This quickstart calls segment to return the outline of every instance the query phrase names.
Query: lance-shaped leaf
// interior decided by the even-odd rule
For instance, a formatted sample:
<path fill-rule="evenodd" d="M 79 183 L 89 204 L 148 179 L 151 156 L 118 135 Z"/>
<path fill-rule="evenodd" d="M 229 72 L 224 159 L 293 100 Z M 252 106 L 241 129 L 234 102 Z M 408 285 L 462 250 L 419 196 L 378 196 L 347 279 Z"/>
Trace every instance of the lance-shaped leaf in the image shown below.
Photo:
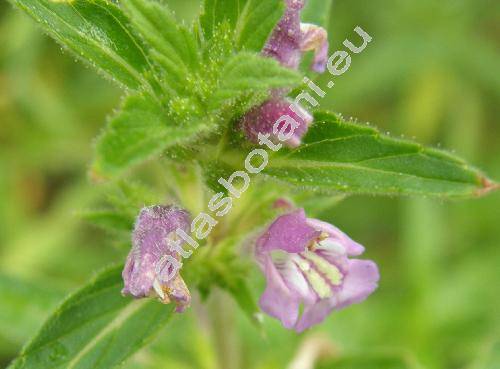
<path fill-rule="evenodd" d="M 121 275 L 122 266 L 111 268 L 99 274 L 93 281 L 70 297 L 52 314 L 35 337 L 22 351 L 8 369 L 34 368 L 41 369 L 110 369 L 119 365 L 151 339 L 154 335 L 169 319 L 173 312 L 173 305 L 166 306 L 152 300 L 134 300 L 121 296 L 120 291 L 123 286 Z"/>
<path fill-rule="evenodd" d="M 480 172 L 456 157 L 444 151 L 425 147 L 410 141 L 393 138 L 383 135 L 373 128 L 343 121 L 338 116 L 328 113 L 316 113 L 315 122 L 303 141 L 303 145 L 293 151 L 284 149 L 271 159 L 265 173 L 280 180 L 315 189 L 352 193 L 390 195 L 424 195 L 444 197 L 462 197 L 477 196 L 499 187 L 490 181 Z"/>
<path fill-rule="evenodd" d="M 184 124 L 175 123 L 168 117 L 166 111 L 148 95 L 131 95 L 125 99 L 122 109 L 111 119 L 96 143 L 96 156 L 92 170 L 92 174 L 99 178 L 104 178 L 117 175 L 132 166 L 148 159 L 170 146 L 190 141 L 207 128 L 207 123 L 203 120 L 188 122 Z"/>
<path fill-rule="evenodd" d="M 250 99 L 256 95 L 263 95 L 265 98 L 271 89 L 281 88 L 294 87 L 301 83 L 301 77 L 297 72 L 280 66 L 278 62 L 269 58 L 265 58 L 253 53 L 246 52 L 242 52 L 235 55 L 228 60 L 224 66 L 221 73 L 221 79 L 218 87 L 213 93 L 209 102 L 209 106 L 214 109 L 219 107 L 229 101 L 234 101 L 242 97 Z"/>
<path fill-rule="evenodd" d="M 170 93 L 186 92 L 186 81 L 190 70 L 195 69 L 199 62 L 198 47 L 192 32 L 184 26 L 178 24 L 174 16 L 165 4 L 151 0 L 125 0 L 121 2 L 132 23 L 138 31 L 143 39 L 150 47 L 151 58 L 157 62 L 163 71 L 163 81 L 170 89 Z"/>
<path fill-rule="evenodd" d="M 26 12 L 40 24 L 46 32 L 62 45 L 70 50 L 78 57 L 96 68 L 106 76 L 130 88 L 135 89 L 148 84 L 142 74 L 149 69 L 147 58 L 138 42 L 127 25 L 128 21 L 119 8 L 110 1 L 100 0 L 72 0 L 64 1 L 36 0 L 10 0 L 14 4 Z"/>

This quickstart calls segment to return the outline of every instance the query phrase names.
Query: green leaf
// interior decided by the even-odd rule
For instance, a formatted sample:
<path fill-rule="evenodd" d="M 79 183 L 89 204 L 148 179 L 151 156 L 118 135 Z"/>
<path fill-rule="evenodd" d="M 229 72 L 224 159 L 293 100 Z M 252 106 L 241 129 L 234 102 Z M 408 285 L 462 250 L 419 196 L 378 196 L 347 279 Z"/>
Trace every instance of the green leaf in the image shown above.
<path fill-rule="evenodd" d="M 235 37 L 236 44 L 238 49 L 260 52 L 263 48 L 271 33 L 282 16 L 285 9 L 285 2 L 282 0 L 248 0 L 236 24 Z"/>
<path fill-rule="evenodd" d="M 200 17 L 200 22 L 203 33 L 206 40 L 210 40 L 213 36 L 215 31 L 219 25 L 225 22 L 229 24 L 231 29 L 235 28 L 236 23 L 248 0 L 204 0 L 203 12 Z"/>
<path fill-rule="evenodd" d="M 304 8 L 301 14 L 301 18 L 302 22 L 314 24 L 326 28 L 328 27 L 331 12 L 332 4 L 333 0 L 307 0 Z"/>
<path fill-rule="evenodd" d="M 133 165 L 148 159 L 170 146 L 191 140 L 199 133 L 205 130 L 207 126 L 202 120 L 188 124 L 175 124 L 170 121 L 165 110 L 147 95 L 132 95 L 126 98 L 121 111 L 116 114 L 110 121 L 102 134 L 99 138 L 96 145 L 96 156 L 93 168 L 93 174 L 98 178 L 114 176 L 119 174 Z"/>
<path fill-rule="evenodd" d="M 186 80 L 189 74 L 189 70 L 194 70 L 199 62 L 198 46 L 194 37 L 191 31 L 185 27 L 178 24 L 173 15 L 166 5 L 156 1 L 148 0 L 125 0 L 121 2 L 132 23 L 139 32 L 144 40 L 151 48 L 151 57 L 164 69 L 163 80 L 170 89 L 170 93 L 186 92 Z"/>
<path fill-rule="evenodd" d="M 138 42 L 133 36 L 127 25 L 127 20 L 119 8 L 110 1 L 100 0 L 74 0 L 68 1 L 32 0 L 10 0 L 17 6 L 34 18 L 50 36 L 73 52 L 78 57 L 96 68 L 106 76 L 129 88 L 137 89 L 148 84 L 142 74 L 149 69 L 148 61 Z"/>
<path fill-rule="evenodd" d="M 259 52 L 263 47 L 269 36 L 283 14 L 285 9 L 285 2 L 282 0 L 205 0 L 203 13 L 200 17 L 200 23 L 206 40 L 210 40 L 214 35 L 222 24 L 227 23 L 229 27 L 234 33 L 234 41 L 238 49 Z"/>
<path fill-rule="evenodd" d="M 93 281 L 70 297 L 55 311 L 38 333 L 9 367 L 11 369 L 35 368 L 40 369 L 86 369 L 110 369 L 119 365 L 127 358 L 143 346 L 169 319 L 173 312 L 173 305 L 166 306 L 151 300 L 134 300 L 121 296 L 120 291 L 123 284 L 120 273 L 122 266 L 117 266 L 100 273 Z"/>
<path fill-rule="evenodd" d="M 380 134 L 376 129 L 341 120 L 338 116 L 328 113 L 316 113 L 315 123 L 306 136 L 302 145 L 294 150 L 283 150 L 271 159 L 265 173 L 276 178 L 304 187 L 350 193 L 389 195 L 424 195 L 444 197 L 464 197 L 477 196 L 497 187 L 488 180 L 478 171 L 459 159 L 444 151 L 425 147 L 409 141 L 393 138 Z"/>
<path fill-rule="evenodd" d="M 241 52 L 230 58 L 226 63 L 221 73 L 221 80 L 218 87 L 209 101 L 209 107 L 216 108 L 228 102 L 240 99 L 245 96 L 249 100 L 251 95 L 261 95 L 266 96 L 271 89 L 290 87 L 298 86 L 301 82 L 301 76 L 295 71 L 280 66 L 278 62 L 269 58 L 265 58 L 253 53 Z"/>

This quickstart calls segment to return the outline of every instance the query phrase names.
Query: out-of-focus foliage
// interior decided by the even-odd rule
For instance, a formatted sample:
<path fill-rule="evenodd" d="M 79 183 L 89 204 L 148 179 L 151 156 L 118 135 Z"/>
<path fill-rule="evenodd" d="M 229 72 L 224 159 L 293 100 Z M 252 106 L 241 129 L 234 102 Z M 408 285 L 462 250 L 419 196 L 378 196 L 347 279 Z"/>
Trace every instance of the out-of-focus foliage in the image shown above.
<path fill-rule="evenodd" d="M 367 257 L 380 263 L 382 278 L 379 290 L 366 303 L 332 315 L 323 326 L 301 336 L 283 329 L 277 322 L 266 318 L 260 331 L 223 294 L 212 295 L 207 308 L 196 305 L 187 314 L 176 316 L 154 344 L 135 355 L 126 368 L 282 368 L 299 359 L 301 350 L 319 333 L 326 342 L 323 366 L 333 368 L 361 367 L 371 357 L 385 367 L 491 369 L 500 362 L 500 318 L 497 307 L 500 302 L 500 244 L 499 222 L 500 196 L 497 192 L 488 198 L 458 203 L 411 199 L 348 198 L 339 205 L 321 211 L 320 218 L 334 222 L 367 247 Z M 125 248 L 114 247 L 125 239 L 92 227 L 82 220 L 82 210 L 101 209 L 99 190 L 86 179 L 87 166 L 92 158 L 92 143 L 109 111 L 119 103 L 117 89 L 62 51 L 26 17 L 2 1 L 0 10 L 0 198 L 0 363 L 7 364 L 67 292 L 76 288 L 99 268 L 124 257 Z M 500 128 L 498 124 L 500 94 L 498 5 L 491 1 L 361 1 L 336 1 L 329 19 L 333 50 L 360 24 L 375 39 L 363 54 L 354 57 L 350 71 L 337 80 L 322 107 L 373 122 L 396 137 L 405 132 L 433 146 L 447 146 L 485 170 L 492 178 L 500 179 Z M 192 19 L 199 8 L 196 1 L 168 0 L 180 18 Z M 150 180 L 164 186 L 168 195 L 168 180 L 154 170 L 146 174 Z M 255 268 L 251 288 L 256 296 L 264 282 Z"/>

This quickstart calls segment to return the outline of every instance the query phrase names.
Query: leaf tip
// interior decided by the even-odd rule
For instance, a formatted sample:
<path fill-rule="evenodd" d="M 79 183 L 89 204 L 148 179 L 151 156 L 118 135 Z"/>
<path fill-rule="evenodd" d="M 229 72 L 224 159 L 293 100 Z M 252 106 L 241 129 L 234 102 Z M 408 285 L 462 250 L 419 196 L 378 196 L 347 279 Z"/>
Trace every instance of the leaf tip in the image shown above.
<path fill-rule="evenodd" d="M 500 183 L 497 183 L 492 181 L 486 177 L 482 177 L 481 179 L 481 183 L 482 187 L 476 191 L 477 198 L 483 196 L 500 189 Z"/>

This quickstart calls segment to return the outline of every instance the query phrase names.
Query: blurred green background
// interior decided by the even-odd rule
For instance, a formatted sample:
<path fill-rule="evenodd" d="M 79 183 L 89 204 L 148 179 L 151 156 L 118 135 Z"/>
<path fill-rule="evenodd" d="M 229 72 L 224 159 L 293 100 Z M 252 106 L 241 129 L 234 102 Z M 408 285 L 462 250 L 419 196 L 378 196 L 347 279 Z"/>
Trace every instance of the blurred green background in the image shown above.
<path fill-rule="evenodd" d="M 322 368 L 435 368 L 500 369 L 500 196 L 499 192 L 486 198 L 459 202 L 444 202 L 432 199 L 354 197 L 321 214 L 321 218 L 335 223 L 367 247 L 366 257 L 379 263 L 382 275 L 379 290 L 365 303 L 334 314 L 322 325 L 300 336 L 285 330 L 276 322 L 266 317 L 263 332 L 258 330 L 219 292 L 206 307 L 195 307 L 169 324 L 154 344 L 138 353 L 125 367 L 130 368 L 304 368 L 299 361 L 311 354 L 332 358 Z M 83 222 L 77 213 L 94 203 L 102 191 L 87 179 L 87 168 L 92 156 L 92 141 L 121 97 L 119 91 L 47 38 L 31 20 L 4 1 L 0 2 L 0 366 L 6 366 L 26 340 L 30 338 L 64 294 L 80 286 L 97 269 L 123 257 L 107 235 Z M 396 136 L 405 135 L 434 146 L 446 147 L 483 169 L 494 179 L 500 180 L 500 28 L 500 3 L 496 0 L 372 0 L 334 1 L 329 31 L 333 50 L 360 24 L 374 39 L 365 52 L 354 57 L 350 70 L 339 79 L 322 106 L 371 123 Z M 198 10 L 198 1 L 170 0 L 169 4 L 186 20 L 192 19 Z M 255 294 L 262 286 L 262 277 L 255 271 Z M 236 331 L 220 336 L 221 327 L 237 327 Z"/>

